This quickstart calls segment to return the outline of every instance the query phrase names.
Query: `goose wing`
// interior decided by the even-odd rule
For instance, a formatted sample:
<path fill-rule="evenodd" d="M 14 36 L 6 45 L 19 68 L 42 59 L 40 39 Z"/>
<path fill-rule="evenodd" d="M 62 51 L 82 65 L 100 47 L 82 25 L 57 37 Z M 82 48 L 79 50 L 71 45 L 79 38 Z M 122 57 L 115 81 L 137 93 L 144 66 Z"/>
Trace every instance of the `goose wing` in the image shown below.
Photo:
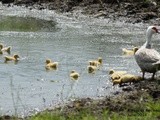
<path fill-rule="evenodd" d="M 136 52 L 135 57 L 137 61 L 139 61 L 149 63 L 153 63 L 153 64 L 159 61 L 160 61 L 160 55 L 156 50 L 152 49 L 142 48 L 144 49 L 140 49 Z"/>

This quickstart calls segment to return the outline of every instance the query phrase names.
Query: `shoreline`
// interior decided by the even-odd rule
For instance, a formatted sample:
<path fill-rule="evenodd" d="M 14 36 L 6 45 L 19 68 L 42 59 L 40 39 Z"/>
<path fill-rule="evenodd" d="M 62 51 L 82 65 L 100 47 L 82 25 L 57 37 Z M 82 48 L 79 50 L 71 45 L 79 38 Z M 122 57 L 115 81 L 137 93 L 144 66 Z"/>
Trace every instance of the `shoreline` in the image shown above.
<path fill-rule="evenodd" d="M 122 88 L 122 92 L 118 92 L 118 91 L 112 94 L 113 95 L 106 96 L 103 98 L 97 99 L 89 98 L 75 98 L 75 100 L 70 101 L 54 107 L 48 108 L 35 114 L 28 116 L 23 117 L 25 118 L 21 118 L 17 116 L 12 116 L 6 115 L 0 116 L 0 119 L 5 120 L 10 120 L 14 119 L 19 120 L 29 120 L 38 117 L 36 116 L 40 117 L 44 114 L 58 115 L 63 116 L 66 118 L 71 114 L 75 116 L 80 113 L 82 112 L 80 111 L 86 110 L 94 114 L 99 117 L 102 116 L 103 110 L 107 110 L 109 115 L 118 114 L 118 116 L 120 115 L 125 116 L 123 115 L 131 114 L 135 112 L 143 112 L 147 111 L 148 112 L 152 112 L 152 108 L 154 112 L 158 113 L 160 112 L 160 107 L 154 108 L 147 106 L 149 104 L 160 103 L 160 80 L 156 80 L 146 79 L 145 80 L 123 87 Z M 159 120 L 160 116 L 160 114 L 159 114 L 155 117 L 158 118 L 155 120 Z"/>
<path fill-rule="evenodd" d="M 138 2 L 133 0 L 133 2 L 128 2 L 132 0 L 130 0 L 117 3 L 115 1 L 117 0 L 112 0 L 115 2 L 100 2 L 101 0 L 98 0 L 99 2 L 97 2 L 90 0 L 88 2 L 86 1 L 81 1 L 77 2 L 73 0 L 63 1 L 58 1 L 58 0 L 50 2 L 45 2 L 41 1 L 35 2 L 32 0 L 28 0 L 22 1 L 24 0 L 19 0 L 16 2 L 2 2 L 2 4 L 7 6 L 9 7 L 13 5 L 21 6 L 25 6 L 25 7 L 30 9 L 31 10 L 33 9 L 42 10 L 44 9 L 53 10 L 57 12 L 64 13 L 71 12 L 73 15 L 76 10 L 81 10 L 81 13 L 87 16 L 92 16 L 92 17 L 105 19 L 106 18 L 111 19 L 111 21 L 120 21 L 128 23 L 145 23 L 156 24 L 160 24 L 160 12 L 159 5 L 160 7 L 160 2 L 153 2 L 149 0 L 144 2 Z M 1 0 L 4 1 L 8 1 L 6 0 Z"/>
<path fill-rule="evenodd" d="M 104 110 L 107 110 L 107 116 L 111 117 L 111 119 L 114 114 L 116 114 L 118 119 L 120 115 L 121 116 L 129 116 L 132 114 L 138 113 L 138 112 L 146 114 L 145 112 L 154 112 L 158 114 L 159 115 L 154 116 L 155 118 L 153 119 L 158 120 L 159 120 L 160 116 L 159 111 L 160 113 L 160 109 L 157 105 L 157 108 L 151 107 L 150 104 L 155 104 L 160 103 L 160 80 L 155 80 L 147 79 L 128 86 L 122 87 L 122 92 L 117 92 L 113 94 L 100 99 L 84 98 L 75 98 L 75 100 L 65 103 L 64 104 L 59 106 L 52 109 L 47 109 L 36 114 L 35 115 L 26 117 L 25 119 L 30 120 L 30 118 L 34 118 L 36 119 L 44 115 L 49 114 L 52 116 L 57 115 L 64 116 L 64 118 L 68 118 L 71 115 L 75 116 L 74 120 L 80 113 L 81 116 L 81 112 L 86 112 L 86 114 L 93 114 L 93 116 L 100 118 L 104 115 Z M 143 119 L 143 114 L 142 117 Z"/>

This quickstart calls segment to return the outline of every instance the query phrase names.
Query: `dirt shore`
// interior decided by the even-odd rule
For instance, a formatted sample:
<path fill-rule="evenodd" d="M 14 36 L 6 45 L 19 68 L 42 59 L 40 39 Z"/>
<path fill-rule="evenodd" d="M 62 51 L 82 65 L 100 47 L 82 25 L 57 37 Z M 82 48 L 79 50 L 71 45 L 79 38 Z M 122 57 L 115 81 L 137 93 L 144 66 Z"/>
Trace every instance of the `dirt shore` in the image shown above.
<path fill-rule="evenodd" d="M 7 4 L 9 7 L 11 4 L 18 5 L 24 5 L 30 9 L 38 9 L 40 10 L 45 9 L 54 10 L 58 12 L 73 12 L 78 9 L 81 9 L 82 13 L 83 14 L 98 18 L 99 17 L 105 18 L 109 18 L 114 21 L 114 20 L 118 21 L 116 20 L 132 23 L 140 23 L 138 22 L 146 23 L 159 24 L 160 20 L 160 2 L 157 0 L 158 1 L 145 0 L 147 1 L 129 0 L 120 0 L 122 2 L 118 2 L 119 0 L 106 0 L 108 1 L 100 0 L 53 0 L 1 0 L 3 4 Z"/>
<path fill-rule="evenodd" d="M 154 101 L 160 100 L 160 80 L 153 80 L 155 81 L 149 80 L 145 80 L 138 83 L 134 84 L 130 86 L 124 87 L 122 88 L 123 92 L 116 93 L 110 96 L 107 96 L 103 99 L 99 100 L 95 100 L 88 98 L 87 98 L 76 100 L 65 106 L 64 111 L 63 111 L 66 115 L 70 112 L 76 113 L 74 112 L 81 110 L 79 109 L 90 108 L 93 113 L 98 115 L 99 117 L 100 115 L 104 109 L 108 109 L 111 112 L 116 112 L 123 115 L 124 111 L 134 111 L 134 108 L 139 108 L 140 111 L 145 109 L 147 110 L 145 103 L 151 100 Z"/>
<path fill-rule="evenodd" d="M 120 115 L 126 115 L 130 113 L 138 110 L 138 112 L 150 111 L 150 107 L 149 109 L 146 105 L 148 102 L 152 102 L 153 103 L 160 100 L 160 81 L 159 79 L 155 80 L 147 79 L 131 85 L 123 86 L 122 89 L 124 91 L 120 92 L 117 92 L 109 96 L 107 96 L 102 99 L 83 98 L 74 100 L 75 101 L 70 102 L 64 106 L 63 105 L 63 110 L 61 114 L 67 118 L 68 115 L 72 113 L 73 115 L 79 114 L 79 111 L 88 110 L 99 118 L 101 117 L 104 110 L 108 110 L 110 114 L 111 113 L 117 113 Z M 30 116 L 29 116 L 25 118 L 18 118 L 14 116 L 11 116 L 5 115 L 0 117 L 0 120 L 13 120 L 11 119 L 22 120 L 22 119 L 29 120 L 30 118 Z M 40 114 L 44 112 L 47 112 L 55 114 L 58 110 L 59 112 L 62 110 L 62 106 L 56 108 L 43 111 L 37 114 Z M 160 118 L 160 114 L 156 117 L 157 119 L 155 120 L 159 120 Z M 157 110 L 158 113 L 160 110 Z M 127 114 L 126 112 L 127 110 Z"/>

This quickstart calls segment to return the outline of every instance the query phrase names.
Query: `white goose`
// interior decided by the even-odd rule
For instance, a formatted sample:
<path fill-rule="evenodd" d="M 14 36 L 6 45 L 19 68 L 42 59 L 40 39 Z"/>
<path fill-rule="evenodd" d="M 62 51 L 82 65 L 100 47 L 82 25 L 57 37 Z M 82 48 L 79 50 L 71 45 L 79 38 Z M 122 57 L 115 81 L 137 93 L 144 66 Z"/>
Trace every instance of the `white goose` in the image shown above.
<path fill-rule="evenodd" d="M 151 48 L 151 38 L 154 33 L 159 33 L 158 28 L 158 26 L 149 26 L 147 30 L 146 35 L 147 39 L 144 45 L 142 46 L 141 47 L 135 54 L 135 59 L 140 68 L 142 72 L 142 78 L 144 79 L 145 72 L 153 73 L 152 78 L 153 80 L 155 75 L 155 74 L 159 69 L 160 71 L 160 54 L 155 50 Z"/>

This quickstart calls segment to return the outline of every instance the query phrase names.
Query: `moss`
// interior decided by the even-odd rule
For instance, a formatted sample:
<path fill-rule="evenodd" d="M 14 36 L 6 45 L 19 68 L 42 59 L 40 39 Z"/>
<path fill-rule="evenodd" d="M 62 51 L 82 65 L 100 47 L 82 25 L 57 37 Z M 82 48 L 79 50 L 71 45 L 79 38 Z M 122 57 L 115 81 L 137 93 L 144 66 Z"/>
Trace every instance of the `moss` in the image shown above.
<path fill-rule="evenodd" d="M 156 101 L 149 101 L 142 105 L 145 107 L 139 107 L 138 105 L 132 104 L 132 110 L 124 109 L 126 110 L 118 111 L 113 111 L 108 108 L 102 108 L 101 110 L 97 109 L 96 110 L 98 104 L 88 107 L 84 107 L 80 109 L 77 109 L 71 110 L 68 112 L 65 111 L 65 110 L 62 112 L 58 111 L 60 110 L 56 111 L 46 111 L 42 113 L 36 114 L 38 115 L 33 116 L 27 120 L 109 120 L 107 119 L 116 120 L 145 120 L 157 120 L 160 115 L 160 100 Z"/>

